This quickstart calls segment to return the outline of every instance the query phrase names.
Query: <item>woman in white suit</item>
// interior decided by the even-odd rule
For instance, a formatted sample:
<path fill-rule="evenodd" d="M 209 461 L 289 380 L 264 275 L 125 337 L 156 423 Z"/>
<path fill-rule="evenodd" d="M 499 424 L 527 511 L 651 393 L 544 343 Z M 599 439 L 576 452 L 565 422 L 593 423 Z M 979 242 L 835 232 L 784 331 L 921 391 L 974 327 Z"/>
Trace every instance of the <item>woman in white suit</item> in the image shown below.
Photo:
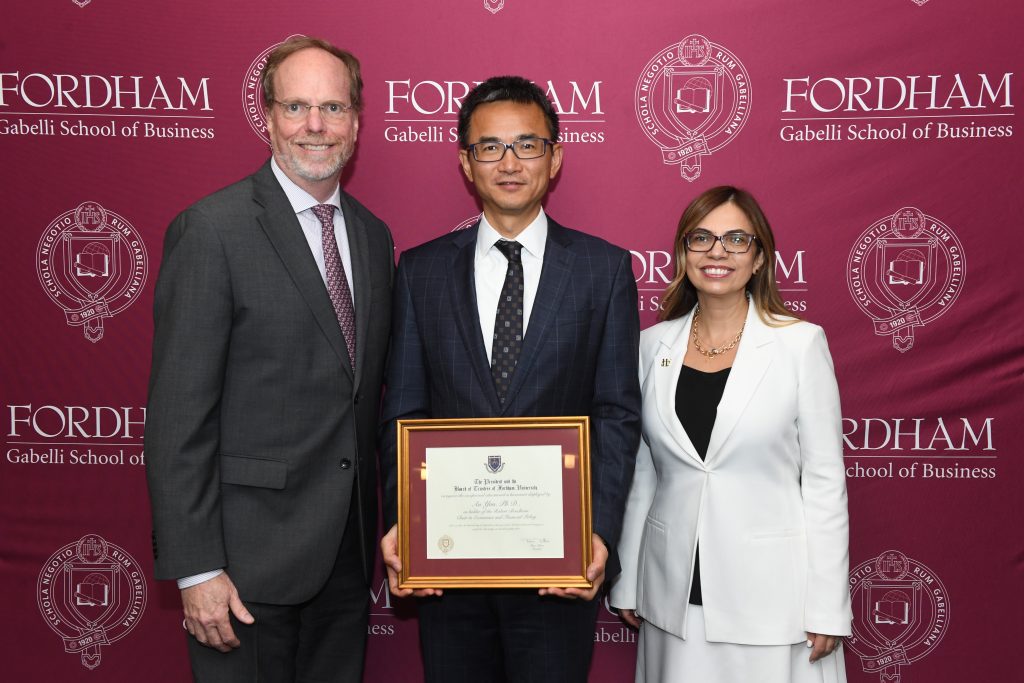
<path fill-rule="evenodd" d="M 797 319 L 785 309 L 774 279 L 775 245 L 771 229 L 752 195 L 733 187 L 717 187 L 703 193 L 684 211 L 675 240 L 676 274 L 666 293 L 661 322 L 641 333 L 640 378 L 643 391 L 643 432 L 618 551 L 624 568 L 610 595 L 626 622 L 641 627 L 636 678 L 638 682 L 834 683 L 846 680 L 840 637 L 849 635 L 852 616 L 848 586 L 848 521 L 839 396 L 830 355 L 822 328 Z"/>

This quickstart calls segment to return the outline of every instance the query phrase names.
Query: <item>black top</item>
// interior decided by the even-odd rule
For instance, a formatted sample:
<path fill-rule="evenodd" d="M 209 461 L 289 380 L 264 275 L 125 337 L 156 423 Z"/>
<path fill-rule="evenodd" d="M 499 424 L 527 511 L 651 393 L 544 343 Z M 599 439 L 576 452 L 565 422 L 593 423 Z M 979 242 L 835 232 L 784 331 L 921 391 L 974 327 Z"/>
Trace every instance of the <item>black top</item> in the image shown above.
<path fill-rule="evenodd" d="M 721 400 L 731 368 L 708 373 L 683 365 L 677 385 L 675 407 L 678 418 L 700 457 L 704 461 L 717 414 L 717 407 Z M 699 544 L 695 551 L 695 557 L 689 602 L 698 605 L 702 604 L 700 577 Z"/>

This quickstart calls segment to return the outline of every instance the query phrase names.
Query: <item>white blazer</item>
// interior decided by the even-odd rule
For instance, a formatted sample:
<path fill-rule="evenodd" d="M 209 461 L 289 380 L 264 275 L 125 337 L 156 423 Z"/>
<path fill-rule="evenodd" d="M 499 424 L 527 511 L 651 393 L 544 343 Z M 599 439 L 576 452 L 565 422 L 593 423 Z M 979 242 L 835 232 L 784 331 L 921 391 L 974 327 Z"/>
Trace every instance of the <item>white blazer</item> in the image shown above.
<path fill-rule="evenodd" d="M 610 594 L 614 607 L 633 609 L 650 624 L 685 639 L 695 545 L 699 539 L 705 632 L 709 641 L 764 645 L 792 644 L 805 639 L 805 631 L 833 635 L 850 635 L 852 615 L 848 585 L 848 519 L 839 394 L 823 329 L 804 321 L 781 327 L 768 327 L 750 304 L 744 332 L 717 413 L 705 460 L 701 460 L 677 417 L 675 407 L 676 387 L 691 328 L 692 314 L 651 327 L 640 335 L 640 379 L 643 392 L 643 431 L 618 550 L 623 569 Z"/>

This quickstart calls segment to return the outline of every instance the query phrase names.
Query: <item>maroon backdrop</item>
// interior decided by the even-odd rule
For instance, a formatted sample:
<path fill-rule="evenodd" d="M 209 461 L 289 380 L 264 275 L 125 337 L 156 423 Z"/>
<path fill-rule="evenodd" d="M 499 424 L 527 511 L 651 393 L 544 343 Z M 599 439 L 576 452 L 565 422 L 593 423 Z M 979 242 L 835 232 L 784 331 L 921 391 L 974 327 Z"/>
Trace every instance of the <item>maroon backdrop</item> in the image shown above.
<path fill-rule="evenodd" d="M 0 135 L 4 180 L 4 352 L 0 358 L 5 458 L 0 463 L 0 604 L 4 605 L 5 681 L 176 681 L 188 678 L 178 596 L 173 585 L 153 582 L 142 435 L 151 335 L 151 306 L 164 229 L 178 210 L 254 170 L 267 158 L 255 80 L 267 51 L 292 33 L 319 34 L 362 58 L 367 91 L 358 152 L 345 175 L 344 186 L 390 224 L 400 251 L 451 229 L 480 211 L 458 170 L 452 128 L 468 85 L 498 73 L 521 73 L 544 85 L 562 113 L 567 156 L 547 208 L 559 221 L 600 235 L 633 251 L 643 324 L 651 325 L 671 269 L 669 253 L 675 223 L 686 202 L 713 184 L 748 186 L 763 203 L 778 236 L 779 280 L 789 307 L 827 329 L 843 396 L 851 519 L 851 575 L 856 627 L 846 652 L 851 681 L 1019 681 L 1023 672 L 1012 646 L 1022 638 L 1020 475 L 1023 310 L 1019 294 L 1022 151 L 1015 121 L 1023 9 L 996 0 L 870 0 L 846 2 L 452 0 L 426 3 L 145 3 L 104 0 L 11 3 L 0 31 Z M 414 604 L 391 601 L 377 573 L 366 680 L 416 680 L 420 676 Z M 603 609 L 597 629 L 592 681 L 631 681 L 636 635 Z"/>

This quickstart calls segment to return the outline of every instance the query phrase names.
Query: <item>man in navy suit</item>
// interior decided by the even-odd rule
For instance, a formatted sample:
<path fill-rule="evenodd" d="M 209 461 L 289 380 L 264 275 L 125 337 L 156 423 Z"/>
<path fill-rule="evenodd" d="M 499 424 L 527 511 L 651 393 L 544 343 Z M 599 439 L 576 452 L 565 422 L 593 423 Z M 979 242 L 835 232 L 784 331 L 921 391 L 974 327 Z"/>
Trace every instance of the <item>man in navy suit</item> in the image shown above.
<path fill-rule="evenodd" d="M 587 571 L 593 589 L 551 587 L 539 590 L 418 590 L 421 645 L 427 682 L 474 681 L 586 681 L 591 657 L 599 588 L 618 566 L 615 552 L 640 434 L 640 394 L 637 377 L 639 325 L 634 281 L 629 253 L 602 240 L 558 225 L 541 208 L 548 186 L 559 171 L 564 151 L 558 140 L 558 118 L 549 101 L 537 86 L 519 77 L 494 77 L 476 87 L 465 99 L 459 116 L 460 163 L 481 200 L 484 212 L 476 225 L 434 240 L 402 254 L 396 277 L 392 344 L 383 409 L 381 451 L 387 533 L 381 544 L 393 594 L 409 595 L 397 588 L 396 473 L 396 419 L 589 415 L 591 422 L 593 561 Z"/>

